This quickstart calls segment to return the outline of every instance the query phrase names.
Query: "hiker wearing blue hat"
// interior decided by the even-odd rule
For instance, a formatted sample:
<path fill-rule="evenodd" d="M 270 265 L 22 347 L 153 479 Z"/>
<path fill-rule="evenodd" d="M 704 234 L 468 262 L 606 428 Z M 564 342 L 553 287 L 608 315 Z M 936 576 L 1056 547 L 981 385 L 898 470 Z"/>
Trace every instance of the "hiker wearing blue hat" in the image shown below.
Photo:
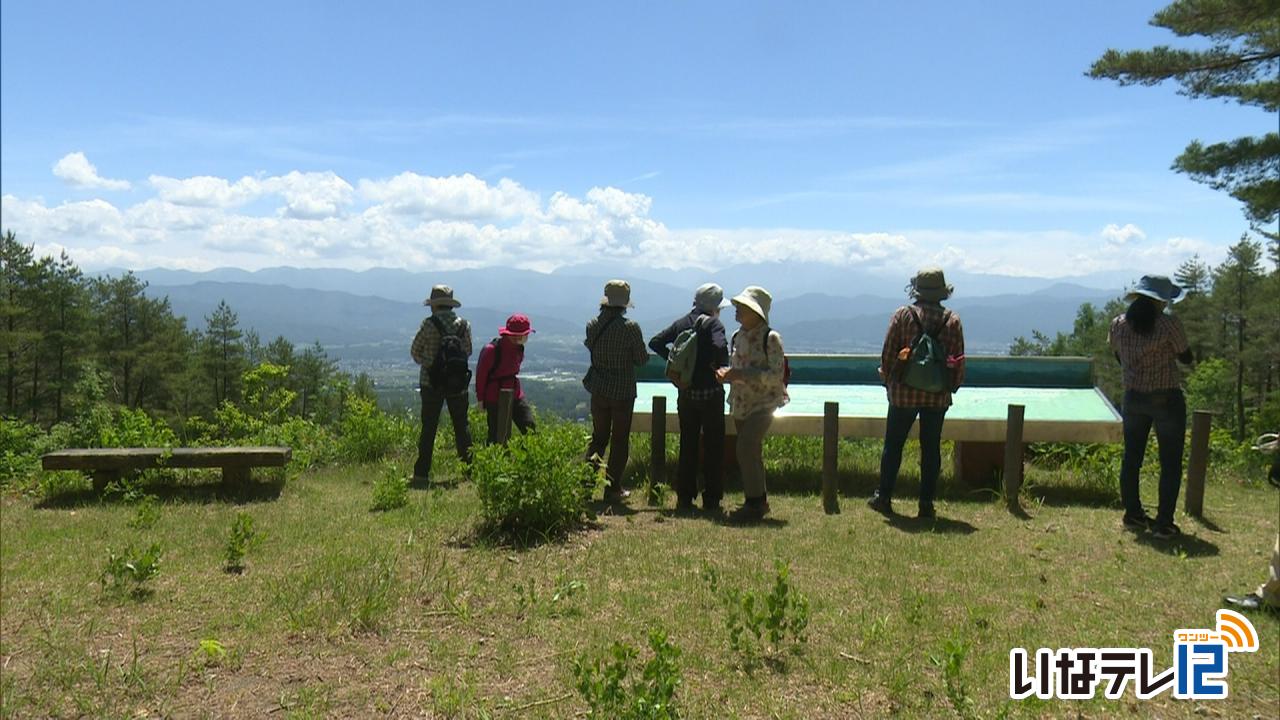
<path fill-rule="evenodd" d="M 1192 356 L 1182 322 L 1167 309 L 1185 295 L 1167 276 L 1143 276 L 1126 295 L 1127 310 L 1111 322 L 1108 342 L 1121 366 L 1124 392 L 1121 410 L 1123 424 L 1124 450 L 1119 479 L 1121 497 L 1124 508 L 1123 525 L 1132 530 L 1150 530 L 1160 540 L 1175 537 L 1181 533 L 1173 519 L 1181 483 L 1183 450 L 1185 441 L 1186 409 L 1178 363 L 1190 364 Z M 1156 433 L 1160 469 L 1157 515 L 1153 520 L 1145 513 L 1139 494 L 1139 476 L 1152 426 Z"/>

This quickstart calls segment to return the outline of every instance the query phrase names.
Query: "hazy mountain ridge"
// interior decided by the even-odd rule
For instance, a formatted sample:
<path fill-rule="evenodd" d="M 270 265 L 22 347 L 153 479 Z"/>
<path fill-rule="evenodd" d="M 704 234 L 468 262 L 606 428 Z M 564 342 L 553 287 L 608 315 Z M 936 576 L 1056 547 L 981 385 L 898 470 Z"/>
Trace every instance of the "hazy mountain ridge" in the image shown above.
<path fill-rule="evenodd" d="M 596 312 L 601 293 L 598 279 L 506 269 L 424 274 L 395 270 L 366 271 L 278 269 L 253 273 L 232 268 L 203 273 L 161 270 L 136 273 L 151 284 L 149 293 L 168 296 L 176 314 L 186 316 L 191 327 L 201 328 L 220 300 L 225 300 L 238 315 L 242 329 L 254 329 L 264 342 L 281 335 L 299 345 L 319 341 L 337 359 L 398 364 L 408 362 L 407 347 L 428 311 L 420 301 L 429 291 L 428 281 L 452 283 L 463 307 L 458 311 L 471 321 L 477 345 L 494 336 L 511 311 L 529 313 L 538 332 L 529 363 L 534 368 L 577 367 L 588 360 L 580 342 L 583 326 Z M 775 296 L 771 319 L 792 352 L 873 352 L 879 349 L 889 313 L 905 302 L 905 295 L 860 294 L 849 296 L 811 292 Z M 1119 294 L 1068 283 L 1048 282 L 1026 294 L 1007 293 L 980 297 L 959 293 L 947 304 L 962 316 L 969 352 L 1004 353 L 1015 336 L 1069 330 L 1081 302 L 1103 303 Z M 628 315 L 640 323 L 647 339 L 690 308 L 692 290 L 645 280 L 633 281 L 634 308 Z M 730 313 L 725 324 L 734 329 Z"/>

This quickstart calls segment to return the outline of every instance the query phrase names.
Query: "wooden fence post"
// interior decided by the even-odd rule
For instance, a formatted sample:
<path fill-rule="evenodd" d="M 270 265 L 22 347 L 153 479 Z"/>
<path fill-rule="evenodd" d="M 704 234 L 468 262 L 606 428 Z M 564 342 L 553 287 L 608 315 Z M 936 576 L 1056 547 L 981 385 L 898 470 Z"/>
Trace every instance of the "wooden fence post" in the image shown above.
<path fill-rule="evenodd" d="M 1009 404 L 1007 411 L 1007 418 L 1003 468 L 1004 490 L 1007 504 L 1011 508 L 1020 508 L 1019 495 L 1023 480 L 1023 437 L 1025 406 L 1020 404 Z"/>
<path fill-rule="evenodd" d="M 510 437 L 512 418 L 512 408 L 514 400 L 514 389 L 510 388 L 505 388 L 500 390 L 498 402 L 498 417 L 497 440 L 499 444 L 505 445 Z"/>
<path fill-rule="evenodd" d="M 822 495 L 824 513 L 837 515 L 840 511 L 838 497 L 838 454 L 839 404 L 835 402 L 824 402 Z"/>
<path fill-rule="evenodd" d="M 651 452 L 650 487 L 654 488 L 661 483 L 665 483 L 666 457 L 666 396 L 656 395 L 652 398 L 651 417 Z"/>
<path fill-rule="evenodd" d="M 1198 410 L 1193 412 L 1190 444 L 1190 454 L 1188 462 L 1186 495 L 1184 508 L 1187 514 L 1196 517 L 1203 517 L 1203 499 L 1208 457 L 1208 451 L 1212 412 Z"/>

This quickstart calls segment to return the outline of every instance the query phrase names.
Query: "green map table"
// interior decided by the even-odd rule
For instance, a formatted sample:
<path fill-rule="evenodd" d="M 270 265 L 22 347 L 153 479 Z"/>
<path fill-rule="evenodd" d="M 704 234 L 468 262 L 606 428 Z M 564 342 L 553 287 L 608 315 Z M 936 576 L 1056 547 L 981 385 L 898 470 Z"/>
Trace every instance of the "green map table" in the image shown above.
<path fill-rule="evenodd" d="M 1004 442 L 1008 405 L 1024 405 L 1024 440 L 1028 442 L 1053 441 L 1076 442 L 1118 442 L 1122 440 L 1120 415 L 1104 395 L 1095 388 L 963 387 L 955 394 L 944 425 L 943 438 L 956 441 Z M 883 436 L 887 403 L 884 387 L 874 385 L 793 385 L 788 388 L 790 403 L 776 412 L 771 432 L 782 434 L 821 435 L 825 402 L 837 402 L 839 406 L 839 435 L 849 437 L 868 437 Z M 666 382 L 640 382 L 637 386 L 633 431 L 650 432 L 652 401 L 655 396 L 665 397 L 667 413 L 675 413 L 677 388 Z M 733 433 L 732 419 L 728 418 L 728 432 Z M 675 426 L 669 423 L 667 431 L 676 432 Z"/>
<path fill-rule="evenodd" d="M 943 427 L 943 438 L 954 442 L 955 477 L 970 483 L 987 483 L 1005 464 L 1005 440 L 1010 429 L 1011 406 L 1022 407 L 1021 423 L 1014 421 L 1020 442 L 1122 442 L 1122 422 L 1115 408 L 1093 384 L 1093 370 L 1090 358 L 973 356 L 967 359 L 965 383 L 954 396 Z M 826 455 L 833 455 L 835 437 L 884 437 L 887 398 L 878 376 L 879 355 L 788 355 L 792 371 L 791 402 L 777 411 L 769 433 L 823 436 Z M 677 432 L 676 411 L 677 389 L 663 378 L 663 362 L 657 356 L 637 371 L 638 383 L 632 431 L 652 433 L 655 452 L 666 447 L 653 431 L 658 423 L 667 432 Z M 825 425 L 825 403 L 839 404 L 832 426 Z M 655 398 L 661 398 L 660 419 L 655 420 Z M 727 433 L 735 433 L 731 416 L 727 421 Z M 727 460 L 733 463 L 730 439 Z M 660 473 L 655 455 L 653 473 Z"/>

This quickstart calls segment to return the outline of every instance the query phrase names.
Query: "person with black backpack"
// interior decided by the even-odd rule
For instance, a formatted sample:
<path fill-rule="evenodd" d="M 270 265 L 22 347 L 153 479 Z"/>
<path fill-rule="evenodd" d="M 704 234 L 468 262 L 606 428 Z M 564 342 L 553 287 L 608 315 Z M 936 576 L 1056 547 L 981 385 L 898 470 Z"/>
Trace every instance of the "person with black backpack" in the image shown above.
<path fill-rule="evenodd" d="M 503 327 L 499 329 L 499 336 L 481 349 L 477 362 L 476 375 L 476 397 L 486 411 L 488 424 L 488 442 L 492 444 L 498 441 L 499 420 L 498 405 L 501 389 L 511 389 L 515 392 L 511 410 L 513 424 L 524 434 L 534 431 L 536 427 L 532 409 L 526 400 L 518 375 L 525 355 L 525 346 L 530 334 L 534 332 L 528 315 L 517 313 L 510 316 Z"/>
<path fill-rule="evenodd" d="M 453 296 L 452 287 L 437 284 L 423 304 L 431 308 L 431 315 L 424 320 L 411 345 L 411 356 L 420 367 L 420 386 L 422 427 L 418 445 L 418 457 L 414 467 L 412 483 L 425 484 L 429 480 L 435 439 L 442 407 L 447 404 L 454 431 L 458 456 L 465 463 L 470 463 L 472 442 L 468 422 L 468 393 L 472 374 L 468 364 L 472 349 L 472 335 L 468 321 L 457 316 L 454 310 L 461 305 Z"/>
<path fill-rule="evenodd" d="M 918 415 L 920 422 L 919 440 L 921 448 L 918 517 L 925 520 L 936 517 L 934 499 L 941 466 L 941 435 L 946 412 L 952 403 L 951 395 L 961 386 L 965 373 L 963 332 L 959 316 L 941 305 L 941 301 L 950 297 L 954 288 L 946 282 L 943 270 L 938 267 L 926 267 L 913 277 L 905 290 L 915 302 L 897 309 L 892 317 L 884 340 L 879 371 L 886 388 L 889 403 L 880 470 L 879 487 L 867 503 L 874 510 L 890 516 L 893 512 L 891 502 L 906 440 Z"/>
<path fill-rule="evenodd" d="M 704 477 L 703 510 L 709 514 L 719 514 L 723 492 L 723 458 L 725 438 L 724 389 L 716 378 L 715 371 L 729 364 L 725 329 L 719 318 L 721 308 L 730 305 L 723 298 L 723 289 L 715 283 L 706 283 L 696 290 L 691 311 L 679 318 L 649 341 L 649 348 L 668 362 L 668 376 L 678 388 L 677 406 L 680 432 L 679 468 L 676 485 L 677 511 L 692 511 L 697 493 L 697 473 L 700 448 L 703 455 L 702 469 Z"/>

